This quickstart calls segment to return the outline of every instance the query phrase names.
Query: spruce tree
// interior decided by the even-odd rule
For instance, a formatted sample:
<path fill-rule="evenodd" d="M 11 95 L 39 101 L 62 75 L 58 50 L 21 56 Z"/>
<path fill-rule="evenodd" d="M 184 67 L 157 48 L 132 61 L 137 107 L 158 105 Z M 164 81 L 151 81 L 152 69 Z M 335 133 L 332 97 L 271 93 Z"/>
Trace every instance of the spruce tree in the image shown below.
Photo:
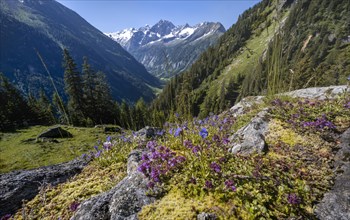
<path fill-rule="evenodd" d="M 5 76 L 0 72 L 0 104 L 1 102 L 0 109 L 0 130 L 3 131 L 11 130 L 27 125 L 31 122 L 33 118 L 33 114 L 25 99 L 21 94 L 19 90 L 17 90 L 15 86 L 11 84 Z"/>
<path fill-rule="evenodd" d="M 83 64 L 82 73 L 83 91 L 84 109 L 84 115 L 92 120 L 96 122 L 96 101 L 95 95 L 96 79 L 96 75 L 94 71 L 93 71 L 88 63 L 87 56 L 82 59 L 84 60 Z"/>
<path fill-rule="evenodd" d="M 74 125 L 82 125 L 84 118 L 83 111 L 84 107 L 83 104 L 83 86 L 81 77 L 79 71 L 77 70 L 77 66 L 73 59 L 70 55 L 67 49 L 64 49 L 63 53 L 64 57 L 64 61 L 63 65 L 65 69 L 64 74 L 65 90 L 68 97 L 68 111 L 71 119 L 70 123 Z"/>

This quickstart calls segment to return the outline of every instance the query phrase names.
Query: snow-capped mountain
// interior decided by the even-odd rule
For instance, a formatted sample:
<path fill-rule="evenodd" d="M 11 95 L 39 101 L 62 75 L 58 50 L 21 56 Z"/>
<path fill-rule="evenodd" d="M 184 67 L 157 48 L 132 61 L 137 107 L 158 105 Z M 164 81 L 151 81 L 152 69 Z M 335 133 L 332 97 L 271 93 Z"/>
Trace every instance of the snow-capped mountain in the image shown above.
<path fill-rule="evenodd" d="M 146 66 L 147 70 L 155 76 L 167 78 L 187 69 L 199 56 L 203 52 L 211 45 L 213 45 L 221 35 L 225 32 L 225 28 L 219 23 L 209 22 L 205 22 L 192 26 L 188 25 L 188 24 L 175 26 L 171 21 L 161 20 L 158 23 L 152 26 L 147 25 L 138 29 L 132 28 L 126 29 L 119 31 L 105 34 L 119 43 L 135 57 L 140 62 Z"/>

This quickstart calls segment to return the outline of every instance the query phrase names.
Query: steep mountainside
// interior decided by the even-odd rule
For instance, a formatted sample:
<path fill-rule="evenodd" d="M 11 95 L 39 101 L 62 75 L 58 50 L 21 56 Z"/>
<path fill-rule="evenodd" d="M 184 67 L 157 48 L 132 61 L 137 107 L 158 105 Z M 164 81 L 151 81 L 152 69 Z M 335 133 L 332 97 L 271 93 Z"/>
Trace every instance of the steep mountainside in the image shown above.
<path fill-rule="evenodd" d="M 218 113 L 247 95 L 270 94 L 311 86 L 320 86 L 346 84 L 347 78 L 350 72 L 350 17 L 350 1 L 304 0 L 295 1 L 291 0 L 263 0 L 252 8 L 244 12 L 239 18 L 236 24 L 231 27 L 219 40 L 217 45 L 208 49 L 191 67 L 188 71 L 171 80 L 162 93 L 154 102 L 154 108 L 159 110 L 170 109 L 167 113 L 176 112 L 184 114 L 204 117 L 211 112 Z"/>
<path fill-rule="evenodd" d="M 101 70 L 105 73 L 110 84 L 113 95 L 117 100 L 126 99 L 132 101 L 136 100 L 142 96 L 147 100 L 151 100 L 153 96 L 152 87 L 159 87 L 159 80 L 148 73 L 144 66 L 137 61 L 117 43 L 105 35 L 86 21 L 73 11 L 53 0 L 42 1 L 30 0 L 0 0 L 0 7 L 1 21 L 0 38 L 1 50 L 0 69 L 6 76 L 20 85 L 21 89 L 25 92 L 36 92 L 40 87 L 44 87 L 47 92 L 52 92 L 53 88 L 51 84 L 48 76 L 36 53 L 36 50 L 40 52 L 54 80 L 61 91 L 63 87 L 63 74 L 62 61 L 63 57 L 62 52 L 63 48 L 67 48 L 73 57 L 80 66 L 83 56 L 87 56 L 92 66 L 95 70 Z"/>
<path fill-rule="evenodd" d="M 105 33 L 119 43 L 128 51 L 140 62 L 145 65 L 148 71 L 154 75 L 161 78 L 169 78 L 189 68 L 191 64 L 197 60 L 200 54 L 206 50 L 210 46 L 215 44 L 220 36 L 225 32 L 225 28 L 220 23 L 206 22 L 193 26 L 187 25 L 189 24 L 176 26 L 172 23 L 165 20 L 161 20 L 152 27 L 148 26 L 142 27 L 138 29 L 133 28 L 111 33 Z"/>

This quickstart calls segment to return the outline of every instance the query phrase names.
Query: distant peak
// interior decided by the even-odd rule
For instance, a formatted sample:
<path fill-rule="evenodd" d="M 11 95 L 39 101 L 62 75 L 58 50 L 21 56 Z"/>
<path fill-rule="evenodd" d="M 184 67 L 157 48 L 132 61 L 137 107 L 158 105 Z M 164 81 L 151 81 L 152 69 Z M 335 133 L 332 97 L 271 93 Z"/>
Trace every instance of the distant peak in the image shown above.
<path fill-rule="evenodd" d="M 170 33 L 171 33 L 171 31 L 175 26 L 172 22 L 165 20 L 162 19 L 157 23 L 151 27 L 150 31 L 160 34 L 162 36 L 166 35 Z"/>

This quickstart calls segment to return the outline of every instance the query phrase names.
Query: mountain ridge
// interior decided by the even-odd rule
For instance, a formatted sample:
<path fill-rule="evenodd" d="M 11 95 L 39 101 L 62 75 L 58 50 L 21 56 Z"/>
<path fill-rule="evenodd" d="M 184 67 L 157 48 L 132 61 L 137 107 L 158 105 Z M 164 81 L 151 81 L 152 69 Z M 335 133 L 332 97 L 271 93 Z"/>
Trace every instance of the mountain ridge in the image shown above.
<path fill-rule="evenodd" d="M 73 11 L 53 0 L 47 1 L 37 1 L 25 0 L 21 1 L 1 0 L 1 7 L 2 27 L 1 30 L 1 56 L 0 71 L 4 72 L 6 76 L 20 85 L 22 91 L 26 93 L 40 87 L 44 87 L 47 92 L 53 91 L 49 78 L 35 52 L 34 48 L 40 52 L 60 90 L 61 94 L 63 90 L 63 69 L 61 65 L 63 48 L 67 48 L 71 53 L 76 62 L 81 66 L 83 56 L 87 56 L 91 65 L 96 71 L 101 70 L 105 73 L 110 84 L 113 96 L 118 100 L 126 99 L 133 102 L 142 96 L 149 102 L 154 96 L 152 87 L 160 87 L 160 83 L 158 79 L 149 74 L 145 68 L 117 43 L 106 36 Z"/>
<path fill-rule="evenodd" d="M 191 26 L 189 24 L 179 25 L 175 26 L 172 22 L 165 20 L 161 20 L 152 27 L 148 25 L 138 28 L 130 28 L 115 32 L 104 33 L 119 43 L 135 57 L 140 62 L 145 65 L 145 66 L 150 73 L 161 78 L 169 78 L 187 69 L 199 56 L 203 52 L 209 47 L 215 44 L 218 38 L 226 31 L 222 24 L 218 22 L 204 22 Z"/>

